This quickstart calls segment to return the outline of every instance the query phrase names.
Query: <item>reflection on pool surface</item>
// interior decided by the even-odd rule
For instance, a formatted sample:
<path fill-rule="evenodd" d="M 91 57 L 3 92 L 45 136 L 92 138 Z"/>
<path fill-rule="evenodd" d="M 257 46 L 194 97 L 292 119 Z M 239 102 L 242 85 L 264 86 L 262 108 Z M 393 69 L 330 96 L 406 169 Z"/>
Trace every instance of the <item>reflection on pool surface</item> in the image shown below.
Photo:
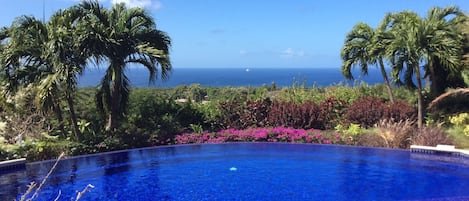
<path fill-rule="evenodd" d="M 418 200 L 450 198 L 463 200 L 469 197 L 469 169 L 467 165 L 414 158 L 408 150 L 397 150 L 342 146 L 301 144 L 265 143 L 230 143 L 223 144 L 185 145 L 150 148 L 70 158 L 61 161 L 41 192 L 37 200 L 53 200 L 60 190 L 62 194 L 59 200 L 69 200 L 88 184 L 96 186 L 80 200 Z M 26 169 L 10 172 L 0 172 L 0 200 L 14 200 L 19 193 L 25 192 L 27 184 L 32 181 L 40 181 L 48 172 L 54 161 L 27 164 Z"/>

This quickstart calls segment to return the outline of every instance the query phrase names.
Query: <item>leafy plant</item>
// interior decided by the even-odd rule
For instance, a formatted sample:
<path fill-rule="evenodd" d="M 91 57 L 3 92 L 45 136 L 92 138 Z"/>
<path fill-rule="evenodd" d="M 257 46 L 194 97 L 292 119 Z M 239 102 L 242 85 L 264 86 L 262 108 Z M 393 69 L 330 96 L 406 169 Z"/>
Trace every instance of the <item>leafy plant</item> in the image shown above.
<path fill-rule="evenodd" d="M 203 127 L 201 125 L 197 124 L 191 124 L 189 125 L 191 129 L 194 133 L 202 133 L 203 131 Z"/>
<path fill-rule="evenodd" d="M 343 119 L 344 115 L 347 111 L 348 105 L 346 101 L 338 99 L 334 97 L 330 97 L 325 100 L 319 104 L 320 110 L 320 118 L 324 123 L 324 129 L 334 129 L 335 126 L 343 122 Z"/>
<path fill-rule="evenodd" d="M 270 109 L 268 116 L 268 125 L 274 127 L 289 127 L 307 129 L 312 129 L 310 128 L 319 129 L 325 129 L 325 124 L 320 117 L 320 109 L 318 105 L 310 101 L 302 103 L 296 103 L 281 101 L 274 101 Z"/>
<path fill-rule="evenodd" d="M 449 117 L 449 122 L 456 126 L 464 126 L 468 124 L 469 124 L 469 114 L 467 113 L 460 113 L 460 114 Z"/>
<path fill-rule="evenodd" d="M 355 136 L 363 132 L 359 124 L 356 124 L 352 123 L 346 128 L 345 128 L 341 125 L 337 125 L 335 128 L 335 129 L 337 132 L 349 135 Z"/>
<path fill-rule="evenodd" d="M 230 102 L 224 102 L 219 105 L 220 112 L 216 119 L 216 124 L 220 125 L 221 128 L 232 128 L 243 129 L 253 127 L 262 127 L 267 126 L 268 115 L 272 102 L 270 99 L 266 98 L 266 99 L 257 101 L 251 100 L 247 100 L 246 102 L 242 103 L 236 101 Z"/>
<path fill-rule="evenodd" d="M 335 127 L 335 131 L 338 133 L 342 134 L 341 136 L 342 140 L 348 144 L 353 144 L 360 135 L 364 132 L 362 128 L 361 128 L 359 124 L 354 124 L 352 123 L 347 126 L 349 127 L 344 127 L 343 125 L 339 124 Z"/>
<path fill-rule="evenodd" d="M 385 111 L 385 100 L 380 98 L 369 97 L 365 97 L 356 101 L 352 103 L 348 109 L 347 113 L 345 114 L 345 118 L 352 123 L 359 124 L 365 128 L 371 127 L 384 117 Z"/>
<path fill-rule="evenodd" d="M 359 124 L 365 128 L 369 128 L 375 125 L 379 121 L 383 119 L 393 120 L 393 121 L 397 122 L 408 119 L 412 121 L 416 119 L 416 113 L 414 108 L 410 106 L 405 102 L 401 100 L 397 100 L 393 103 L 387 103 L 385 99 L 372 97 L 366 97 L 353 102 L 350 106 L 345 116 L 346 120 L 351 123 Z"/>
<path fill-rule="evenodd" d="M 462 113 L 448 117 L 449 122 L 453 125 L 448 130 L 449 134 L 454 138 L 455 144 L 459 147 L 465 148 L 469 148 L 469 114 L 467 113 Z"/>

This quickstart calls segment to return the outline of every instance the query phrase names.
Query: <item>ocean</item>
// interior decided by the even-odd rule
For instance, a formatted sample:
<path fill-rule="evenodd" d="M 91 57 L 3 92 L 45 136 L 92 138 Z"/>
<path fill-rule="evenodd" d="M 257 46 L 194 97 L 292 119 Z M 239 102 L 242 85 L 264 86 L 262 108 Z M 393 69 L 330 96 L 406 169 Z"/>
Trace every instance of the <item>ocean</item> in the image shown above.
<path fill-rule="evenodd" d="M 162 81 L 159 76 L 155 83 L 149 83 L 148 79 L 149 75 L 148 70 L 141 68 L 129 68 L 126 73 L 130 80 L 133 87 L 159 87 L 168 88 L 183 85 L 200 84 L 201 86 L 222 87 L 239 87 L 243 86 L 252 87 L 257 87 L 274 83 L 279 87 L 286 87 L 300 84 L 304 84 L 308 87 L 318 86 L 323 87 L 340 84 L 354 85 L 356 83 L 365 82 L 370 85 L 382 83 L 383 79 L 380 72 L 377 68 L 370 68 L 367 76 L 361 75 L 358 69 L 353 73 L 355 80 L 353 81 L 347 80 L 342 76 L 340 68 L 174 68 L 167 81 Z M 79 78 L 79 87 L 97 86 L 104 73 L 104 69 L 90 68 Z"/>

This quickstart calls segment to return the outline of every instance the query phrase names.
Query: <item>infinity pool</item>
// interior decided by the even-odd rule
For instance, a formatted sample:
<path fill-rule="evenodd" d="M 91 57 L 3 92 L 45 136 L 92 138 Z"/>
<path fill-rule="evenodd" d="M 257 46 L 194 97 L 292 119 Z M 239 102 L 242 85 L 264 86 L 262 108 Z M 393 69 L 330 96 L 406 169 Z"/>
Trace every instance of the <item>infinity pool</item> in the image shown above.
<path fill-rule="evenodd" d="M 422 200 L 469 200 L 469 166 L 461 164 L 416 158 L 407 150 L 397 150 L 326 145 L 269 143 L 231 143 L 229 144 L 207 144 L 158 147 L 69 158 L 61 161 L 36 200 L 53 200 L 61 190 L 60 200 L 70 200 L 89 183 L 96 186 L 80 200 L 257 200 Z M 0 172 L 0 200 L 9 200 L 18 199 L 19 194 L 25 192 L 28 183 L 32 181 L 41 181 L 55 161 L 46 161 L 27 164 L 26 169 L 16 171 Z"/>

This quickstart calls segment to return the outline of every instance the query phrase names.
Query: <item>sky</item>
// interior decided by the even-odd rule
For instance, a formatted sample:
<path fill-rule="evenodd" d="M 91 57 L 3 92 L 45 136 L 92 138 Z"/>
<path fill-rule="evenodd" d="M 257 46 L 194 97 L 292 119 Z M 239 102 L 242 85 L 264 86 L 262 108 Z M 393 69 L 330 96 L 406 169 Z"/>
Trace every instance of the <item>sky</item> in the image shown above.
<path fill-rule="evenodd" d="M 385 1 L 375 0 L 269 0 L 119 0 L 98 0 L 101 4 L 108 8 L 118 2 L 124 2 L 129 6 L 143 7 L 154 17 L 158 29 L 166 32 L 172 38 L 172 45 L 170 54 L 173 67 L 178 68 L 327 68 L 339 68 L 341 64 L 340 51 L 343 45 L 345 36 L 357 22 L 364 22 L 376 28 L 387 12 L 397 12 L 405 10 L 412 10 L 424 17 L 430 8 L 437 6 L 443 7 L 451 5 L 459 6 L 463 10 L 469 13 L 469 3 L 465 0 L 389 0 Z M 28 15 L 47 20 L 52 13 L 60 9 L 64 9 L 79 3 L 79 0 L 10 0 L 2 2 L 0 9 L 0 26 L 9 26 L 16 17 L 23 15 Z"/>

